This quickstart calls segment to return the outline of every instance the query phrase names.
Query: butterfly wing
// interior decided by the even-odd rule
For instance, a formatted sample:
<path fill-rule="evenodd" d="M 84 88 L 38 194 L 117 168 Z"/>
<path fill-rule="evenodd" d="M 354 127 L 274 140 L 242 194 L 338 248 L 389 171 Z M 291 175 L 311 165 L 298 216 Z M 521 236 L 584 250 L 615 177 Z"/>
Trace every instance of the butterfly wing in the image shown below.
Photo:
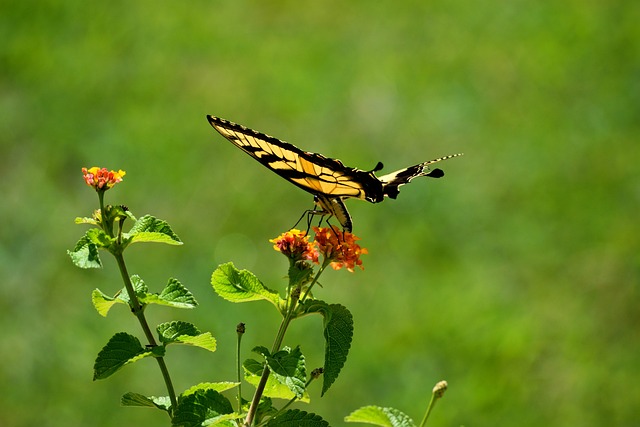
<path fill-rule="evenodd" d="M 406 168 L 378 177 L 382 184 L 383 188 L 383 194 L 393 199 L 395 199 L 399 193 L 399 187 L 409 182 L 416 177 L 425 176 L 436 178 L 444 177 L 444 172 L 440 169 L 431 169 L 429 165 L 448 159 L 462 155 L 463 154 L 459 153 L 432 160 Z"/>
<path fill-rule="evenodd" d="M 269 169 L 301 188 L 315 195 L 346 198 L 351 197 L 369 200 L 373 198 L 382 200 L 382 186 L 373 173 L 344 166 L 339 160 L 326 157 L 320 154 L 303 151 L 294 145 L 235 123 L 213 116 L 207 116 L 210 123 L 221 135 Z"/>

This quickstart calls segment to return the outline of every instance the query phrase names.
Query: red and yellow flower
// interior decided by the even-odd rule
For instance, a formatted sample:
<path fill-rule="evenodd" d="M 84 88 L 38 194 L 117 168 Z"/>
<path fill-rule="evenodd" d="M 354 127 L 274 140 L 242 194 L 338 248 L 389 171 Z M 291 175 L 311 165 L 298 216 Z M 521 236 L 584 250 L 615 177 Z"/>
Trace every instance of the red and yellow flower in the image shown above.
<path fill-rule="evenodd" d="M 309 236 L 304 232 L 296 229 L 292 229 L 269 241 L 275 245 L 273 245 L 274 249 L 280 252 L 292 260 L 296 261 L 307 260 L 318 264 L 318 252 L 314 244 L 309 241 Z"/>
<path fill-rule="evenodd" d="M 91 168 L 82 168 L 82 171 L 85 182 L 90 186 L 94 188 L 98 191 L 105 191 L 111 188 L 116 184 L 122 181 L 126 173 L 124 170 L 110 171 L 105 168 L 93 167 Z"/>

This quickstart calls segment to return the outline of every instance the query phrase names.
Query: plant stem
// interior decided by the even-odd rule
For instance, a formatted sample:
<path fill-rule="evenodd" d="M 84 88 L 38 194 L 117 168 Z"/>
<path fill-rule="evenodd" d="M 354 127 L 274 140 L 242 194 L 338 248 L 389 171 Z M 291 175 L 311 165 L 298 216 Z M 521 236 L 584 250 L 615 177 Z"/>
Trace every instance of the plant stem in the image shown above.
<path fill-rule="evenodd" d="M 136 316 L 151 347 L 156 347 L 157 343 L 149 326 L 144 314 L 143 308 L 138 299 L 128 274 L 124 258 L 120 252 L 113 255 L 115 257 L 130 300 L 130 306 L 134 315 Z M 163 357 L 155 357 L 161 371 L 170 399 L 172 409 L 175 409 L 177 405 L 177 400 L 168 369 L 164 360 Z"/>
<path fill-rule="evenodd" d="M 293 317 L 297 303 L 305 299 L 313 286 L 318 280 L 323 271 L 330 262 L 325 261 L 318 271 L 302 298 L 293 296 L 293 292 L 290 292 L 291 300 L 286 313 L 280 326 L 271 351 L 273 353 L 277 352 L 282 344 L 286 331 Z M 264 369 L 251 403 L 244 425 L 248 427 L 253 423 L 256 411 L 268 379 L 270 372 L 270 370 L 265 362 Z M 290 283 L 289 288 L 293 287 Z"/>
<path fill-rule="evenodd" d="M 435 394 L 432 394 L 431 400 L 430 401 L 426 412 L 420 424 L 420 427 L 424 427 L 426 424 L 428 418 L 437 400 Z"/>
<path fill-rule="evenodd" d="M 315 276 L 303 295 L 300 299 L 300 301 L 304 301 L 310 292 L 312 288 L 317 282 L 320 276 L 328 265 L 331 264 L 329 260 L 325 259 L 322 265 Z"/>
<path fill-rule="evenodd" d="M 265 361 L 263 373 L 258 384 L 251 403 L 244 425 L 248 427 L 252 425 L 263 392 L 270 373 L 270 370 Z M 289 324 L 292 319 L 292 314 L 295 306 L 295 302 L 293 299 L 289 308 L 281 324 L 272 349 L 272 353 L 276 352 L 280 347 Z"/>
<path fill-rule="evenodd" d="M 122 221 L 120 219 L 118 234 L 116 244 L 116 251 L 109 251 L 114 255 L 126 289 L 129 296 L 131 310 L 138 320 L 148 341 L 150 346 L 156 347 L 157 343 L 144 315 L 144 309 L 138 299 L 128 273 L 122 251 L 121 243 Z M 171 404 L 171 408 L 175 409 L 177 405 L 177 400 L 168 369 L 163 357 L 155 357 L 161 371 L 169 396 Z M 104 207 L 104 191 L 98 191 L 99 203 L 101 218 L 101 227 L 110 237 L 114 238 L 112 224 L 107 217 Z"/>
<path fill-rule="evenodd" d="M 237 372 L 238 392 L 237 396 L 238 404 L 238 413 L 241 413 L 242 409 L 242 385 L 241 378 L 241 343 L 242 337 L 244 333 L 245 327 L 243 323 L 241 323 L 236 327 L 237 335 L 236 364 Z"/>

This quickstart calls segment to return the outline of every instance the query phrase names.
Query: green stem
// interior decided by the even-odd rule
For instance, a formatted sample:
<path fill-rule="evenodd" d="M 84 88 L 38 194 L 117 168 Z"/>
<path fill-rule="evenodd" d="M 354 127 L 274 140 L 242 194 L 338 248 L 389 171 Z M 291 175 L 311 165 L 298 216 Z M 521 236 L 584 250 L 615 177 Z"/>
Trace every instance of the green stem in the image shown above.
<path fill-rule="evenodd" d="M 112 253 L 116 259 L 125 287 L 129 296 L 131 310 L 138 320 L 148 341 L 150 346 L 156 347 L 157 343 L 146 319 L 144 315 L 144 309 L 138 299 L 128 273 L 122 251 L 121 243 L 122 221 L 120 221 L 120 227 L 118 233 L 118 238 L 116 244 L 116 251 Z M 176 408 L 177 404 L 177 400 L 168 369 L 163 357 L 155 357 L 161 371 L 170 399 L 172 410 Z M 111 222 L 107 217 L 104 207 L 104 191 L 98 191 L 99 202 L 101 218 L 101 225 L 103 229 L 109 236 L 113 238 L 113 231 Z"/>
<path fill-rule="evenodd" d="M 236 356 L 237 372 L 238 392 L 237 396 L 238 404 L 238 413 L 240 414 L 242 411 L 242 390 L 241 388 L 242 384 L 241 379 L 242 381 L 241 374 L 241 343 L 242 337 L 244 333 L 244 324 L 240 323 L 236 328 L 237 334 L 237 349 Z"/>
<path fill-rule="evenodd" d="M 315 276 L 303 295 L 300 299 L 300 301 L 304 301 L 310 292 L 312 288 L 317 282 L 320 276 L 328 265 L 330 264 L 330 260 L 325 259 L 322 265 Z"/>
<path fill-rule="evenodd" d="M 157 343 L 144 315 L 144 310 L 138 299 L 129 276 L 124 259 L 121 253 L 114 254 L 115 257 L 130 300 L 130 305 L 133 313 L 137 318 L 149 343 L 149 346 L 156 347 Z M 161 371 L 168 392 L 172 407 L 172 409 L 175 409 L 177 405 L 177 400 L 168 369 L 164 360 L 163 357 L 155 357 Z"/>
<path fill-rule="evenodd" d="M 425 414 L 420 425 L 420 427 L 424 427 L 426 424 L 428 418 L 437 400 L 435 393 L 432 396 Z"/>
<path fill-rule="evenodd" d="M 110 226 L 109 228 L 106 223 L 106 214 L 104 208 L 104 191 L 97 191 L 98 197 L 99 197 L 100 217 L 100 224 L 102 228 L 109 236 L 109 237 L 113 237 L 113 233 Z"/>
<path fill-rule="evenodd" d="M 273 353 L 277 352 L 282 344 L 286 331 L 293 317 L 297 303 L 305 299 L 313 286 L 318 280 L 323 271 L 330 262 L 325 261 L 315 276 L 302 298 L 296 297 L 293 291 L 290 291 L 290 303 L 286 313 L 280 326 L 271 351 Z M 264 369 L 251 403 L 244 425 L 247 427 L 251 426 L 255 417 L 256 411 L 268 379 L 270 371 L 265 362 Z M 293 287 L 290 283 L 289 288 Z"/>
<path fill-rule="evenodd" d="M 262 395 L 270 373 L 270 370 L 265 361 L 263 373 L 258 384 L 251 403 L 244 425 L 248 427 L 252 425 Z M 272 353 L 275 353 L 280 347 L 289 324 L 291 322 L 296 300 L 292 299 L 289 308 L 280 326 L 272 349 Z"/>

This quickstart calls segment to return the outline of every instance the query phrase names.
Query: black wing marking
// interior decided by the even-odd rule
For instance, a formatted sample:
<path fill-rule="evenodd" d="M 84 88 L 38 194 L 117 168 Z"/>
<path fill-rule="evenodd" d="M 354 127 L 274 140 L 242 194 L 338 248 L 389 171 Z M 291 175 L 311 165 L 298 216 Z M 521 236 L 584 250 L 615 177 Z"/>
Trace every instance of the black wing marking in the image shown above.
<path fill-rule="evenodd" d="M 387 174 L 377 178 L 382 182 L 383 188 L 383 194 L 393 199 L 395 199 L 399 193 L 399 187 L 409 182 L 416 177 L 425 176 L 436 178 L 444 177 L 444 172 L 440 169 L 430 169 L 429 166 L 435 163 L 462 155 L 462 153 L 451 155 L 432 160 Z"/>

